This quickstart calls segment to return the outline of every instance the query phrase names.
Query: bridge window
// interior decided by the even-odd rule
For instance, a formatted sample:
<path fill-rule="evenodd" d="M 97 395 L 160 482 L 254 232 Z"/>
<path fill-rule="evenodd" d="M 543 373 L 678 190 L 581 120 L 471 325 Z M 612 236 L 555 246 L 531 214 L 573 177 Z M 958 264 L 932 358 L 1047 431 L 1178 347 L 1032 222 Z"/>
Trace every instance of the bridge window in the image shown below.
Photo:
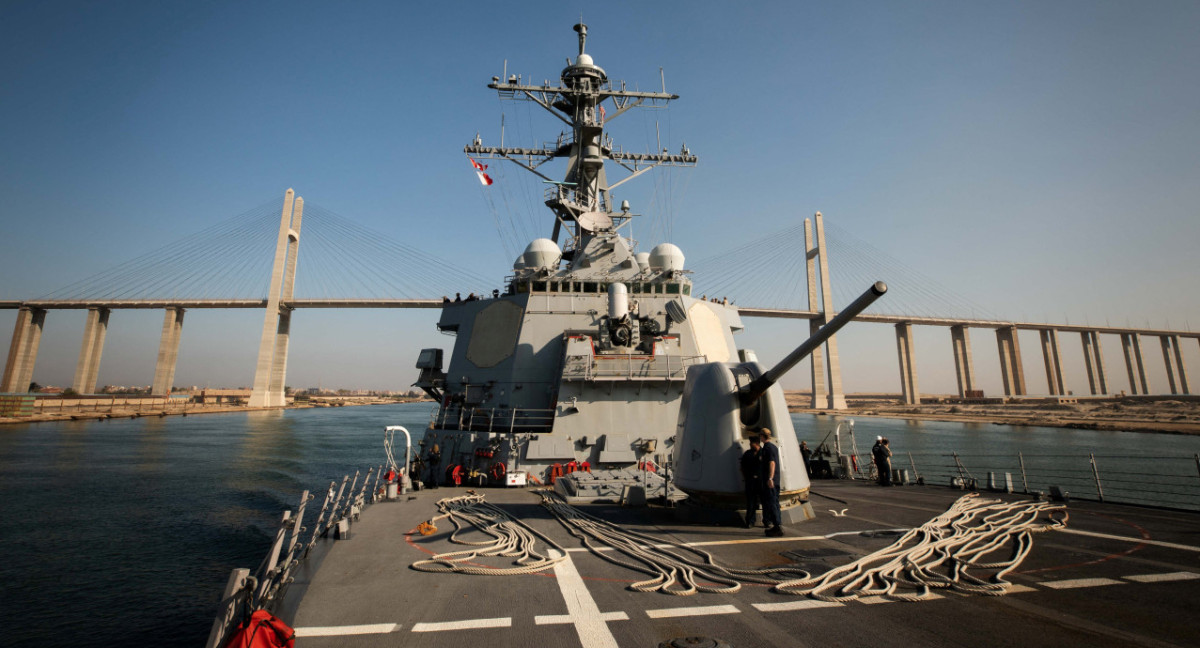
<path fill-rule="evenodd" d="M 583 292 L 588 293 L 597 293 L 597 282 L 583 282 Z"/>
<path fill-rule="evenodd" d="M 666 294 L 680 294 L 680 284 L 671 283 L 666 285 Z"/>
<path fill-rule="evenodd" d="M 559 290 L 559 282 L 555 281 L 549 283 L 549 291 L 552 292 L 558 292 Z"/>
<path fill-rule="evenodd" d="M 532 290 L 535 292 L 545 292 L 547 286 L 546 282 L 542 281 L 537 281 L 532 283 Z"/>
<path fill-rule="evenodd" d="M 657 294 L 662 294 L 663 292 L 663 284 L 655 284 L 654 287 L 654 292 Z"/>
<path fill-rule="evenodd" d="M 582 286 L 581 282 L 573 282 L 573 286 L 572 290 L 575 292 L 581 292 L 582 290 Z"/>
<path fill-rule="evenodd" d="M 690 284 L 684 284 L 682 288 L 684 296 L 685 295 L 690 296 L 691 292 L 691 288 Z"/>

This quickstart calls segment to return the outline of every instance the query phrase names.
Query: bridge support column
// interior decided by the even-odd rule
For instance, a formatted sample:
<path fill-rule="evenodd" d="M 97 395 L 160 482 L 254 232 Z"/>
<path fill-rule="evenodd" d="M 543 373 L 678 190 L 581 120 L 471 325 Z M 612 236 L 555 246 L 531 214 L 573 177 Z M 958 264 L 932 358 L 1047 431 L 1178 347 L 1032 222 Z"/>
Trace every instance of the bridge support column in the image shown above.
<path fill-rule="evenodd" d="M 972 352 L 970 344 L 969 331 L 965 325 L 951 326 L 952 341 L 959 398 L 965 398 L 968 391 L 976 390 L 975 383 Z"/>
<path fill-rule="evenodd" d="M 1140 336 L 1136 333 L 1122 333 L 1121 338 L 1131 393 L 1135 395 L 1140 394 L 1149 394 L 1149 385 L 1145 373 L 1140 344 Z"/>
<path fill-rule="evenodd" d="M 1178 337 L 1173 335 L 1162 335 L 1160 339 L 1167 376 L 1171 394 L 1190 394 L 1184 362 L 1179 346 Z M 1176 384 L 1176 372 L 1178 376 L 1179 385 Z"/>
<path fill-rule="evenodd" d="M 303 206 L 303 198 L 294 198 L 294 190 L 288 189 L 285 196 L 268 300 L 257 362 L 253 390 L 248 404 L 253 407 L 282 407 L 287 403 L 284 389 L 290 328 L 290 311 L 280 302 L 290 302 L 293 294 L 299 236 Z"/>
<path fill-rule="evenodd" d="M 1058 396 L 1065 395 L 1066 391 L 1062 375 L 1061 360 L 1057 342 L 1057 332 L 1053 329 L 1044 329 L 1039 331 L 1046 372 L 1049 394 Z"/>
<path fill-rule="evenodd" d="M 806 254 L 806 268 L 808 295 L 808 306 L 810 311 L 820 311 L 821 307 L 818 297 L 817 270 L 817 260 L 818 248 L 814 245 L 811 220 L 805 218 L 804 225 L 805 246 Z M 811 363 L 811 377 L 812 393 L 810 407 L 814 409 L 828 409 L 828 395 L 826 389 L 826 371 L 824 361 L 824 346 L 817 346 L 810 355 Z M 810 320 L 810 336 L 818 330 L 823 323 L 822 319 Z"/>
<path fill-rule="evenodd" d="M 823 318 L 813 322 L 817 327 L 831 320 L 836 314 L 833 309 L 831 286 L 822 214 L 818 212 L 814 215 L 815 225 L 815 246 L 812 229 L 812 222 L 806 218 L 804 223 L 810 310 L 816 310 L 819 302 Z M 836 336 L 830 336 L 824 345 L 825 353 L 823 360 L 827 360 L 827 374 L 818 350 L 813 351 L 813 409 L 847 409 L 843 390 Z M 819 266 L 820 286 L 820 303 L 817 299 L 817 289 L 814 259 Z M 824 386 L 828 384 L 828 394 L 824 394 Z M 817 329 L 810 327 L 810 332 Z"/>
<path fill-rule="evenodd" d="M 46 310 L 22 306 L 18 312 L 3 378 L 0 382 L 0 392 L 13 393 L 24 393 L 29 391 L 45 319 Z"/>
<path fill-rule="evenodd" d="M 176 369 L 185 309 L 176 307 L 166 309 L 151 394 L 169 396 L 172 388 Z"/>
<path fill-rule="evenodd" d="M 920 398 L 915 365 L 915 355 L 912 337 L 912 325 L 908 323 L 895 324 L 898 349 L 902 394 L 905 404 L 914 405 L 920 405 Z"/>
<path fill-rule="evenodd" d="M 1097 333 L 1093 331 L 1082 331 L 1081 337 L 1086 370 L 1088 378 L 1089 388 L 1091 395 L 1107 394 L 1106 379 L 1101 349 Z"/>
<path fill-rule="evenodd" d="M 98 307 L 88 309 L 80 352 L 72 387 L 78 394 L 95 394 L 98 372 L 111 311 L 106 308 Z"/>
<path fill-rule="evenodd" d="M 1004 391 L 1006 396 L 1020 396 L 1026 394 L 1025 382 L 1016 327 L 1005 327 L 996 330 Z"/>

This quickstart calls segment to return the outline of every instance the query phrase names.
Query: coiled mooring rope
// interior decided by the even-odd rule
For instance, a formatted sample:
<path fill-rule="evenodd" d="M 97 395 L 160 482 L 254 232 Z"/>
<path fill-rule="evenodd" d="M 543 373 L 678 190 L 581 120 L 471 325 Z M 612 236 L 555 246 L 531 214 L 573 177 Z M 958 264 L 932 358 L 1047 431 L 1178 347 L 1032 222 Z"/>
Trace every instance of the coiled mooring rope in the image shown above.
<path fill-rule="evenodd" d="M 997 596 L 1007 593 L 1012 584 L 1004 578 L 1026 558 L 1033 546 L 1032 534 L 1066 527 L 1066 506 L 1042 502 L 1005 503 L 998 500 L 983 500 L 973 492 L 958 499 L 949 509 L 918 528 L 911 529 L 893 544 L 849 564 L 835 568 L 818 577 L 781 582 L 772 589 L 777 592 L 808 596 L 822 601 L 843 602 L 869 596 L 882 596 L 895 600 L 914 601 L 930 599 L 932 589 L 948 589 L 963 593 Z M 1007 560 L 987 561 L 983 559 L 1010 544 L 1013 550 Z M 987 580 L 970 573 L 970 569 L 997 570 Z M 901 587 L 916 589 L 916 593 L 899 593 Z"/>
<path fill-rule="evenodd" d="M 743 582 L 773 584 L 788 579 L 808 579 L 809 572 L 793 567 L 738 569 L 717 564 L 711 554 L 701 549 L 680 543 L 668 542 L 650 535 L 629 530 L 586 513 L 568 504 L 555 493 L 543 493 L 542 505 L 553 513 L 566 529 L 596 555 L 612 563 L 649 575 L 654 578 L 630 584 L 629 589 L 641 592 L 653 591 L 686 597 L 697 593 L 733 593 L 740 590 Z M 594 543 L 605 545 L 614 551 L 601 551 Z M 613 554 L 626 555 L 627 561 Z"/>
<path fill-rule="evenodd" d="M 433 519 L 449 518 L 456 527 L 450 538 L 451 542 L 477 548 L 460 551 L 437 554 L 428 559 L 415 562 L 410 566 L 414 569 L 427 572 L 449 572 L 482 575 L 505 575 L 530 574 L 551 568 L 566 557 L 566 551 L 555 542 L 492 504 L 485 502 L 483 495 L 469 494 L 440 500 L 437 505 L 442 514 Z M 517 567 L 495 568 L 471 563 L 479 556 L 496 556 L 516 558 Z M 491 536 L 492 540 L 472 541 L 458 539 L 459 533 L 471 527 Z M 552 556 L 536 549 L 539 538 L 558 553 Z"/>

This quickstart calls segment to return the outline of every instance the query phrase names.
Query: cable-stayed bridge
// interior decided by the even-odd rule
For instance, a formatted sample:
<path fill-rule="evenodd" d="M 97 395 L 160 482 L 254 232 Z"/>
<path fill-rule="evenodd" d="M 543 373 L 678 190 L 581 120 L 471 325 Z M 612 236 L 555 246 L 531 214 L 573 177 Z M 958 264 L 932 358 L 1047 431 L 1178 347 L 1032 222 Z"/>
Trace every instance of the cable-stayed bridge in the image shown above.
<path fill-rule="evenodd" d="M 152 388 L 156 396 L 170 393 L 187 309 L 265 309 L 251 405 L 267 407 L 283 406 L 292 311 L 308 308 L 438 308 L 455 294 L 491 298 L 497 281 L 474 274 L 417 248 L 360 226 L 329 210 L 308 204 L 288 190 L 282 209 L 273 201 L 37 299 L 0 301 L 0 309 L 18 309 L 0 392 L 26 392 L 31 383 L 47 311 L 85 308 L 88 312 L 72 388 L 80 394 L 94 393 L 111 310 L 160 309 L 164 318 Z M 1179 341 L 1188 338 L 1200 340 L 1200 333 L 1179 330 L 1025 322 L 1003 318 L 914 272 L 851 233 L 825 224 L 819 212 L 812 220 L 691 265 L 695 287 L 709 295 L 734 295 L 741 316 L 807 319 L 813 331 L 835 315 L 834 303 L 848 303 L 859 287 L 884 278 L 892 289 L 876 311 L 859 315 L 855 321 L 893 325 L 895 329 L 901 393 L 908 404 L 921 402 L 912 335 L 914 325 L 950 328 L 959 397 L 967 398 L 978 392 L 969 330 L 992 330 L 996 337 L 1005 396 L 1028 395 L 1018 331 L 1038 331 L 1048 393 L 1065 396 L 1059 334 L 1079 334 L 1091 395 L 1117 392 L 1101 350 L 1100 335 L 1119 335 L 1130 393 L 1155 394 L 1147 378 L 1141 338 L 1159 338 L 1169 393 L 1191 393 Z M 813 408 L 842 409 L 845 403 L 836 337 L 812 355 Z M 306 244 L 300 255 L 301 231 Z"/>

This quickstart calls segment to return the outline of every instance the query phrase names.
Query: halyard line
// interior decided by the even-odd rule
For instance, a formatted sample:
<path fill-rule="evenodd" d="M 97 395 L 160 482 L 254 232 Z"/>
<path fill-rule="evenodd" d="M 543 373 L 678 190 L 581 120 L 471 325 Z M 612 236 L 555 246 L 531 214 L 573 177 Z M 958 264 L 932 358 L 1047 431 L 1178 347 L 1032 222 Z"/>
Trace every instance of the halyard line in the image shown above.
<path fill-rule="evenodd" d="M 394 632 L 400 628 L 400 624 L 390 623 L 376 624 L 314 627 L 298 627 L 293 629 L 297 637 L 342 636 L 348 635 L 381 634 Z"/>
<path fill-rule="evenodd" d="M 473 629 L 512 627 L 512 617 L 500 618 L 470 619 L 457 621 L 424 623 L 418 623 L 413 626 L 412 632 L 428 632 Z"/>
<path fill-rule="evenodd" d="M 644 611 L 651 618 L 667 618 L 689 616 L 699 616 L 725 614 L 734 614 L 742 612 L 738 608 L 732 605 L 718 605 L 714 606 L 656 609 Z"/>
<path fill-rule="evenodd" d="M 1055 589 L 1066 589 L 1090 587 L 1120 584 L 1125 584 L 1121 581 L 1107 578 L 1084 578 L 1080 579 L 1074 579 L 1047 581 L 1043 581 L 1038 585 Z"/>

